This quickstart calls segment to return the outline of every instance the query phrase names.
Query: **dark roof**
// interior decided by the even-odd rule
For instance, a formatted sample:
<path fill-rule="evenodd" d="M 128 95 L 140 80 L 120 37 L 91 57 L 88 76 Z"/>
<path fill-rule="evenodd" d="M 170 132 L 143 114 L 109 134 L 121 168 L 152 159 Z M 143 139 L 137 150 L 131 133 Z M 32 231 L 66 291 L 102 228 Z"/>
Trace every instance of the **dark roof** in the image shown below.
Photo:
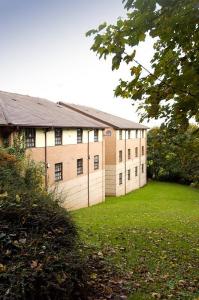
<path fill-rule="evenodd" d="M 91 117 L 96 120 L 104 123 L 107 125 L 112 127 L 116 129 L 147 129 L 149 128 L 143 125 L 114 115 L 98 110 L 97 109 L 85 106 L 73 104 L 69 104 L 64 102 L 59 102 L 59 104 L 64 106 L 70 108 L 75 111 L 80 112 L 85 115 Z"/>
<path fill-rule="evenodd" d="M 102 123 L 72 110 L 68 108 L 62 106 L 56 103 L 44 99 L 22 95 L 0 91 L 0 126 L 7 125 L 15 126 L 48 127 L 82 128 L 103 128 L 107 127 Z"/>

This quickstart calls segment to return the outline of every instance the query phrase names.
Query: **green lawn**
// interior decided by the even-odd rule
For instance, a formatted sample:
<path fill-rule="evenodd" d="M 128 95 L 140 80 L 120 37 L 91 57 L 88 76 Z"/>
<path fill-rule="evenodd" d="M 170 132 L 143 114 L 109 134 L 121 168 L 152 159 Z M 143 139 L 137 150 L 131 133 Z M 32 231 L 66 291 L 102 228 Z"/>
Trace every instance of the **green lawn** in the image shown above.
<path fill-rule="evenodd" d="M 88 208 L 73 212 L 73 215 L 79 227 L 83 240 L 88 244 L 99 248 L 108 261 L 121 269 L 131 279 L 130 287 L 132 296 L 129 299 L 170 299 L 196 299 L 199 295 L 199 191 L 186 186 L 176 184 L 155 182 L 152 182 L 145 187 L 122 197 L 111 197 L 107 198 L 105 203 Z"/>

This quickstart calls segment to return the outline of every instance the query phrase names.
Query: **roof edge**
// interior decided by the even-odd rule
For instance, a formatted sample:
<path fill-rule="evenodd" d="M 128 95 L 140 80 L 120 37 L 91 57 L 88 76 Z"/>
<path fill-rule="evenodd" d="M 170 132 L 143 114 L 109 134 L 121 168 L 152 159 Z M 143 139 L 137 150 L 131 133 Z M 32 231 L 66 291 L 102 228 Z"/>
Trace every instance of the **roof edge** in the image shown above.
<path fill-rule="evenodd" d="M 115 129 L 133 129 L 130 127 L 122 128 L 114 125 L 106 121 L 102 120 L 101 119 L 94 116 L 90 116 L 92 115 L 83 111 L 79 108 L 73 106 L 73 105 L 66 103 L 62 101 L 60 101 L 56 103 L 58 103 L 58 104 L 70 109 L 77 112 L 82 114 L 95 120 L 110 126 L 111 127 L 113 127 Z M 138 130 L 144 129 L 142 130 L 150 129 L 150 128 L 144 125 L 138 123 L 138 124 L 143 126 L 143 128 L 134 128 L 136 129 L 140 129 Z M 129 120 L 128 120 L 128 121 L 132 122 Z"/>

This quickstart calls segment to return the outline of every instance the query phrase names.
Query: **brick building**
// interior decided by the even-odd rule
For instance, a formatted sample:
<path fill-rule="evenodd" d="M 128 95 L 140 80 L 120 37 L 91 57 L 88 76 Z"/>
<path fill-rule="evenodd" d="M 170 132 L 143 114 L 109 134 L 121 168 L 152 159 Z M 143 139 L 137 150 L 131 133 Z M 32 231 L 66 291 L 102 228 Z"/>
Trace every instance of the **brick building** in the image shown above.
<path fill-rule="evenodd" d="M 93 120 L 101 122 L 108 126 L 105 130 L 104 134 L 105 138 L 105 194 L 118 196 L 123 195 L 146 184 L 147 178 L 146 170 L 147 158 L 146 152 L 147 144 L 147 127 L 143 125 L 109 114 L 93 108 L 60 102 L 60 104 L 93 119 Z"/>
<path fill-rule="evenodd" d="M 0 145 L 7 144 L 12 144 L 15 135 L 22 131 L 25 135 L 26 153 L 35 161 L 44 163 L 45 171 L 45 180 L 48 188 L 53 188 L 57 187 L 65 199 L 64 206 L 70 209 L 75 209 L 95 204 L 104 201 L 105 197 L 105 176 L 104 167 L 105 156 L 104 152 L 103 131 L 106 125 L 52 102 L 48 100 L 4 92 L 0 92 Z"/>
<path fill-rule="evenodd" d="M 60 103 L 56 103 L 43 99 L 27 96 L 4 92 L 0 92 L 0 146 L 12 144 L 15 137 L 18 133 L 23 133 L 25 139 L 26 153 L 30 157 L 37 162 L 43 163 L 45 171 L 45 181 L 46 187 L 50 189 L 57 188 L 65 199 L 64 206 L 69 209 L 76 209 L 99 203 L 105 200 L 105 195 L 123 195 L 146 184 L 146 127 L 142 125 L 90 108 Z"/>

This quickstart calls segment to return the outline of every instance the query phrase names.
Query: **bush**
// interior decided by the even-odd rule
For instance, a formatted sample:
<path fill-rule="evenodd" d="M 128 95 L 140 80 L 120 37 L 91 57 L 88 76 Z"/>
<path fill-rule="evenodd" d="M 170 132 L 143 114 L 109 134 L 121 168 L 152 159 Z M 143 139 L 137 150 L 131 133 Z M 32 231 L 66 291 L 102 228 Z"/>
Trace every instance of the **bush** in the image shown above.
<path fill-rule="evenodd" d="M 37 299 L 47 300 L 54 299 L 85 299 L 84 267 L 79 248 L 79 240 L 76 227 L 69 214 L 66 210 L 59 206 L 58 202 L 54 200 L 54 195 L 46 192 L 42 189 L 40 173 L 34 163 L 29 163 L 19 160 L 14 156 L 6 153 L 6 151 L 0 151 L 0 214 L 1 218 L 0 223 L 0 299 L 28 299 L 32 300 Z M 34 181 L 31 187 L 29 179 L 34 177 Z"/>

